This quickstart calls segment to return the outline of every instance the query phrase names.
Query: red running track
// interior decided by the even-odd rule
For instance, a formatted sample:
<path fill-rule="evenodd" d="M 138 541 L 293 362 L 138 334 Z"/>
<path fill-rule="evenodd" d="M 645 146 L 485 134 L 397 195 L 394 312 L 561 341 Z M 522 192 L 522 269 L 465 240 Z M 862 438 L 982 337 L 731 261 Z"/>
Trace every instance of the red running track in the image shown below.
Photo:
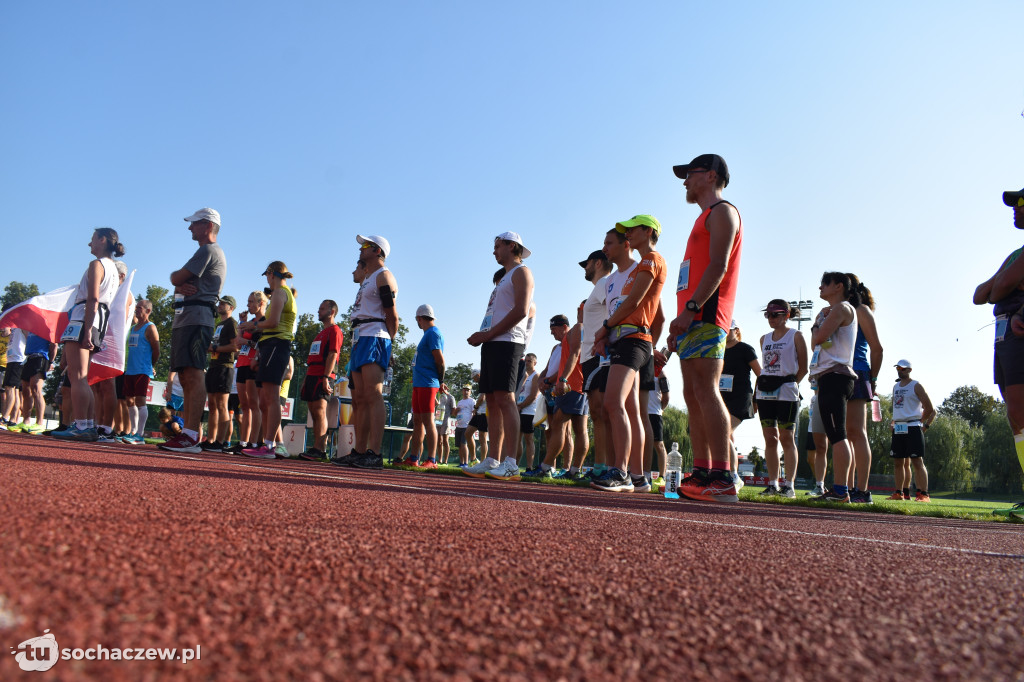
<path fill-rule="evenodd" d="M 1024 679 L 1021 595 L 1024 591 L 1024 529 L 1015 526 L 757 504 L 718 505 L 527 483 L 511 483 L 401 471 L 362 471 L 295 461 L 261 461 L 216 454 L 181 456 L 148 447 L 65 444 L 39 437 L 0 434 L 3 529 L 0 533 L 0 631 L 9 649 L 49 628 L 61 648 L 202 647 L 199 661 L 59 661 L 48 673 L 22 672 L 12 654 L 0 659 L 0 680 L 16 679 L 466 679 Z"/>

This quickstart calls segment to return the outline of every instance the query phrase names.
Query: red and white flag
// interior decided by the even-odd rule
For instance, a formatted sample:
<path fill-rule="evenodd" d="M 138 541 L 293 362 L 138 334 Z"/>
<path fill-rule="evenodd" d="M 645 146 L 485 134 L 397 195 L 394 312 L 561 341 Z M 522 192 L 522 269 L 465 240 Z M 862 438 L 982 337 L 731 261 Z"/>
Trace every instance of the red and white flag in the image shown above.
<path fill-rule="evenodd" d="M 25 301 L 10 308 L 0 316 L 0 327 L 18 328 L 30 332 L 48 340 L 52 343 L 58 343 L 69 321 L 69 313 L 75 301 L 76 286 L 68 286 L 30 298 Z"/>
<path fill-rule="evenodd" d="M 131 289 L 135 273 L 134 269 L 119 287 L 111 304 L 107 329 L 104 337 L 102 349 L 92 355 L 89 366 L 88 379 L 90 385 L 118 376 L 124 373 L 128 335 L 130 331 L 135 302 Z"/>

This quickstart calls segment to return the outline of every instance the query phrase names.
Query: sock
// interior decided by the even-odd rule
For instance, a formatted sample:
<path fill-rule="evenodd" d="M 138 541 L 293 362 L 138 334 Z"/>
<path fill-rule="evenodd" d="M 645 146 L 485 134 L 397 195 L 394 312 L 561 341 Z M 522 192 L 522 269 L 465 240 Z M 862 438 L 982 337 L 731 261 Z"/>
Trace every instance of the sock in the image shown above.
<path fill-rule="evenodd" d="M 848 494 L 849 490 L 847 486 L 843 485 L 834 485 L 833 490 L 834 494 L 841 497 Z"/>
<path fill-rule="evenodd" d="M 436 463 L 436 458 L 434 457 L 430 457 L 429 459 L 428 457 L 428 462 L 435 463 Z"/>
<path fill-rule="evenodd" d="M 133 405 L 128 408 L 129 423 L 129 427 L 130 433 L 135 433 L 137 429 L 138 425 L 138 413 L 134 405 Z"/>
<path fill-rule="evenodd" d="M 89 420 L 74 420 L 73 424 L 76 429 L 83 430 L 89 428 Z"/>
<path fill-rule="evenodd" d="M 906 487 L 902 489 L 902 492 L 905 497 L 909 497 L 910 493 L 910 487 Z"/>
<path fill-rule="evenodd" d="M 188 437 L 193 441 L 198 441 L 198 432 L 194 430 L 187 429 L 183 429 L 182 434 Z"/>
<path fill-rule="evenodd" d="M 95 428 L 95 420 L 91 419 L 87 419 L 86 422 L 87 428 Z"/>
<path fill-rule="evenodd" d="M 598 464 L 594 466 L 593 470 L 596 474 L 600 474 L 604 472 L 607 468 L 607 465 L 603 464 Z"/>
<path fill-rule="evenodd" d="M 926 490 L 919 490 L 918 492 L 923 495 L 926 496 L 928 496 L 928 491 Z"/>
<path fill-rule="evenodd" d="M 273 441 L 264 439 L 264 446 L 268 448 L 272 449 L 275 447 L 275 443 Z"/>
<path fill-rule="evenodd" d="M 24 421 L 27 426 L 35 425 L 35 418 L 30 417 Z"/>
<path fill-rule="evenodd" d="M 107 436 L 112 435 L 113 431 L 111 427 L 105 425 L 101 425 L 97 427 L 99 433 Z"/>
<path fill-rule="evenodd" d="M 654 473 L 650 470 L 644 472 L 645 478 L 648 480 L 654 480 L 653 474 Z"/>
<path fill-rule="evenodd" d="M 1014 434 L 1015 448 L 1021 468 L 1024 470 L 1024 432 Z"/>
<path fill-rule="evenodd" d="M 824 488 L 824 480 L 819 480 L 821 481 L 817 481 L 817 486 Z"/>
<path fill-rule="evenodd" d="M 137 427 L 135 433 L 138 436 L 143 436 L 145 431 L 146 422 L 148 418 L 148 407 L 140 406 L 136 407 L 137 415 Z"/>

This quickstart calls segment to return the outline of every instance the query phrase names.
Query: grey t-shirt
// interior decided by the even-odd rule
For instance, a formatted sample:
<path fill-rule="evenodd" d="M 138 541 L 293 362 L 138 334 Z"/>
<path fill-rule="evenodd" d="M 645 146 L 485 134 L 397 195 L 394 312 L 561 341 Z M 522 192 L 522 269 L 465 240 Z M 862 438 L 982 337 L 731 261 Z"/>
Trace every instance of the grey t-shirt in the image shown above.
<path fill-rule="evenodd" d="M 226 259 L 223 251 L 217 243 L 201 245 L 193 256 L 183 267 L 196 275 L 187 282 L 196 287 L 198 292 L 190 296 L 175 295 L 175 302 L 201 301 L 208 302 L 215 308 L 219 300 L 226 273 Z M 204 305 L 187 305 L 176 309 L 172 328 L 190 325 L 203 325 L 214 327 L 215 315 L 212 307 Z"/>
<path fill-rule="evenodd" d="M 444 423 L 451 417 L 451 413 L 455 406 L 455 400 L 452 395 L 445 393 L 439 393 L 437 407 L 439 410 L 435 410 L 435 415 L 440 411 L 440 415 L 438 418 Z"/>

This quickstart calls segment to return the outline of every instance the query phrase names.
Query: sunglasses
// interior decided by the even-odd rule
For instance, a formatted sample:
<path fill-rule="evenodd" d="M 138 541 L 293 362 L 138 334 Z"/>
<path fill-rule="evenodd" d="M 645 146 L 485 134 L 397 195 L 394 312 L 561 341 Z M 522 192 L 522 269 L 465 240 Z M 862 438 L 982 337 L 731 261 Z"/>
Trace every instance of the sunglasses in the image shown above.
<path fill-rule="evenodd" d="M 702 169 L 704 170 L 691 170 L 686 172 L 686 179 L 688 179 L 692 176 L 697 175 L 695 174 L 706 173 L 710 171 L 706 169 Z"/>
<path fill-rule="evenodd" d="M 769 319 L 787 315 L 787 312 L 764 312 L 764 318 Z"/>

